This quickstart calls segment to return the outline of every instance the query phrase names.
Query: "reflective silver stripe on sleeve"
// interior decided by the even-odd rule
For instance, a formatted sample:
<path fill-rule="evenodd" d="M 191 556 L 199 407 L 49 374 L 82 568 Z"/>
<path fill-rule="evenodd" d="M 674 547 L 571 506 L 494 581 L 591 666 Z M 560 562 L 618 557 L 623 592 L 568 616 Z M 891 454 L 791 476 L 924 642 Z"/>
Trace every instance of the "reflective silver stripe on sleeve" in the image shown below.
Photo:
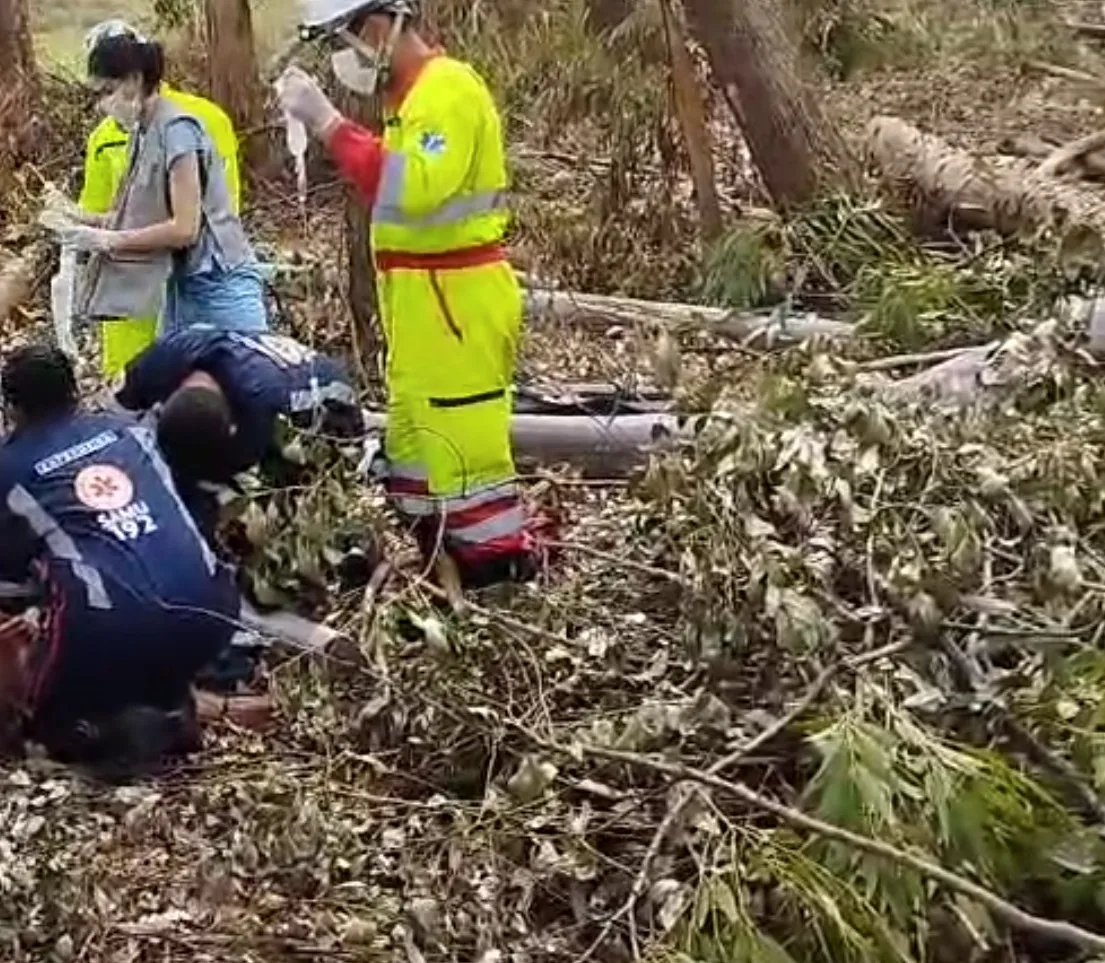
<path fill-rule="evenodd" d="M 374 223 L 419 228 L 450 225 L 462 222 L 476 215 L 494 212 L 505 208 L 505 193 L 498 191 L 488 191 L 460 196 L 445 202 L 427 213 L 416 215 L 406 214 L 398 203 L 383 203 L 378 201 L 373 210 L 372 215 Z"/>
<path fill-rule="evenodd" d="M 7 498 L 7 506 L 15 514 L 25 519 L 35 534 L 44 540 L 48 549 L 56 558 L 68 562 L 74 574 L 86 587 L 88 605 L 92 608 L 109 611 L 113 606 L 98 570 L 86 562 L 70 536 L 62 530 L 56 521 L 26 488 L 17 484 L 10 491 Z"/>
<path fill-rule="evenodd" d="M 372 214 L 374 223 L 416 228 L 448 225 L 461 222 L 475 215 L 492 212 L 505 207 L 505 193 L 497 190 L 480 192 L 453 197 L 432 210 L 419 215 L 404 213 L 402 202 L 406 176 L 406 156 L 400 153 L 387 152 Z"/>
<path fill-rule="evenodd" d="M 292 414 L 311 410 L 328 401 L 343 404 L 355 405 L 357 400 L 355 390 L 349 385 L 340 381 L 333 381 L 318 387 L 314 382 L 311 388 L 292 391 L 289 396 L 289 407 Z"/>
<path fill-rule="evenodd" d="M 216 557 L 196 526 L 193 518 L 181 499 L 173 482 L 171 472 L 157 448 L 153 433 L 146 428 L 137 426 L 128 428 L 129 433 L 133 436 L 149 457 L 162 482 L 184 518 L 186 524 L 199 544 L 204 562 L 209 574 L 213 575 L 217 567 Z"/>
<path fill-rule="evenodd" d="M 385 158 L 378 187 L 374 211 L 378 208 L 391 208 L 398 209 L 401 204 L 403 185 L 404 187 L 406 158 L 402 153 L 387 152 Z"/>

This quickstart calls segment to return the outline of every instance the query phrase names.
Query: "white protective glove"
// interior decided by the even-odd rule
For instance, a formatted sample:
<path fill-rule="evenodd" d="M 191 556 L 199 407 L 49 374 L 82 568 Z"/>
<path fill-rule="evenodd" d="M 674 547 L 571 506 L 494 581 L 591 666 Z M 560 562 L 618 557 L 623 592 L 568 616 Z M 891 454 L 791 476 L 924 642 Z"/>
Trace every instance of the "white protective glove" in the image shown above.
<path fill-rule="evenodd" d="M 72 200 L 54 184 L 49 182 L 44 186 L 43 193 L 44 211 L 54 211 L 72 220 L 80 220 L 85 213 L 78 203 Z"/>
<path fill-rule="evenodd" d="M 296 66 L 289 66 L 274 85 L 280 106 L 285 113 L 301 121 L 315 137 L 322 138 L 342 117 L 314 78 Z"/>
<path fill-rule="evenodd" d="M 56 230 L 61 244 L 71 246 L 78 251 L 101 253 L 108 252 L 112 249 L 117 232 L 105 229 L 70 222 Z"/>
<path fill-rule="evenodd" d="M 52 231 L 60 231 L 79 222 L 80 208 L 52 185 L 49 185 L 44 192 L 44 204 L 38 219 L 40 225 Z"/>

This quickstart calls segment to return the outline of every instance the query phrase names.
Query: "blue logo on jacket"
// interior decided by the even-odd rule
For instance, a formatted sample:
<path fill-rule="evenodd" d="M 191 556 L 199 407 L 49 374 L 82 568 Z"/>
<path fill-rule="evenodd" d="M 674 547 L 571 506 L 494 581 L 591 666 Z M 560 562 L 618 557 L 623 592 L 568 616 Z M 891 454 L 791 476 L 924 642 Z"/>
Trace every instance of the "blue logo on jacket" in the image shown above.
<path fill-rule="evenodd" d="M 419 146 L 424 153 L 434 156 L 440 156 L 445 152 L 446 142 L 444 135 L 434 132 L 425 132 L 420 136 Z"/>

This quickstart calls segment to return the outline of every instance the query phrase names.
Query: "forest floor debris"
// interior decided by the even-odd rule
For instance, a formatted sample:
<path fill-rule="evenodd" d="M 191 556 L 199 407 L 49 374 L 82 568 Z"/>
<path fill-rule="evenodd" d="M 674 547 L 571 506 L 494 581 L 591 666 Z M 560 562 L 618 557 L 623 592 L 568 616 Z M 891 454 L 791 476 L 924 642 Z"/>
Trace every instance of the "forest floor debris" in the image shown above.
<path fill-rule="evenodd" d="M 477 593 L 463 613 L 447 613 L 416 571 L 397 575 L 384 591 L 337 593 L 330 621 L 360 641 L 364 665 L 290 658 L 269 667 L 278 724 L 263 733 L 217 724 L 203 757 L 154 785 L 94 787 L 38 757 L 0 769 L 0 948 L 10 961 L 441 960 L 488 963 L 546 960 L 855 961 L 1075 959 L 1105 937 L 1100 799 L 1105 787 L 1104 717 L 1105 531 L 1101 526 L 1104 383 L 1077 330 L 1050 317 L 1059 298 L 1095 280 L 1064 260 L 1054 237 L 1009 241 L 985 234 L 921 243 L 886 205 L 835 198 L 791 222 L 748 216 L 695 279 L 690 207 L 680 174 L 662 166 L 668 140 L 646 65 L 630 64 L 625 87 L 610 90 L 608 57 L 575 55 L 582 40 L 552 10 L 494 76 L 527 143 L 519 264 L 570 287 L 659 299 L 698 289 L 716 303 L 744 308 L 788 294 L 787 310 L 848 314 L 858 337 L 797 345 L 738 344 L 700 330 L 676 332 L 677 377 L 658 330 L 630 321 L 599 329 L 535 324 L 523 350 L 526 377 L 645 386 L 671 381 L 679 410 L 714 412 L 701 428 L 627 484 L 542 471 L 568 512 L 557 569 L 538 584 Z M 1098 107 L 1017 66 L 1011 50 L 1086 70 L 1093 64 L 990 9 L 979 34 L 1004 40 L 993 60 L 969 66 L 976 49 L 949 35 L 937 52 L 957 71 L 881 69 L 835 86 L 834 106 L 862 127 L 875 109 L 901 114 L 962 146 L 984 149 L 1012 125 L 1065 142 L 1101 126 Z M 312 248 L 280 284 L 289 328 L 318 346 L 344 346 L 340 243 L 321 226 L 338 220 L 337 194 L 324 186 L 325 212 L 303 232 L 258 202 L 252 215 L 280 251 Z M 1015 342 L 1003 356 L 1017 374 L 984 391 L 988 404 L 944 408 L 914 394 L 884 390 L 970 346 Z M 335 518 L 371 517 L 383 509 L 365 492 L 323 487 L 316 500 Z M 292 566 L 305 555 L 292 532 L 277 532 L 272 565 Z M 721 178 L 742 188 L 728 201 L 755 206 L 734 151 Z M 42 318 L 41 306 L 16 313 L 4 334 L 24 338 Z M 577 125 L 568 109 L 587 93 L 592 119 Z M 65 165 L 61 154 L 36 170 L 54 180 Z M 30 207 L 39 186 L 28 181 L 15 196 Z M 816 35 L 840 37 L 839 17 Z M 594 116 L 619 117 L 596 135 Z M 551 77 L 534 103 L 533 77 Z M 402 533 L 380 536 L 397 553 Z"/>

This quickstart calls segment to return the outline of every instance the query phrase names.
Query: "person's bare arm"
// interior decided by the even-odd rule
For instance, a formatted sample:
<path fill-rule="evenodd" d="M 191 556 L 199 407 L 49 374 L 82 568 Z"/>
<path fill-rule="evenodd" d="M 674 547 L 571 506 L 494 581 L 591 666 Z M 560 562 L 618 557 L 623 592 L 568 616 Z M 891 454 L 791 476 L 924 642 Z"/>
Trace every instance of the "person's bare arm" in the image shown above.
<path fill-rule="evenodd" d="M 171 217 L 165 221 L 145 227 L 117 232 L 117 237 L 113 239 L 112 250 L 116 252 L 145 252 L 169 249 L 174 250 L 188 247 L 196 242 L 200 233 L 202 204 L 201 195 L 201 183 L 198 157 L 194 152 L 180 156 L 172 167 L 169 174 L 169 190 L 171 206 Z"/>

